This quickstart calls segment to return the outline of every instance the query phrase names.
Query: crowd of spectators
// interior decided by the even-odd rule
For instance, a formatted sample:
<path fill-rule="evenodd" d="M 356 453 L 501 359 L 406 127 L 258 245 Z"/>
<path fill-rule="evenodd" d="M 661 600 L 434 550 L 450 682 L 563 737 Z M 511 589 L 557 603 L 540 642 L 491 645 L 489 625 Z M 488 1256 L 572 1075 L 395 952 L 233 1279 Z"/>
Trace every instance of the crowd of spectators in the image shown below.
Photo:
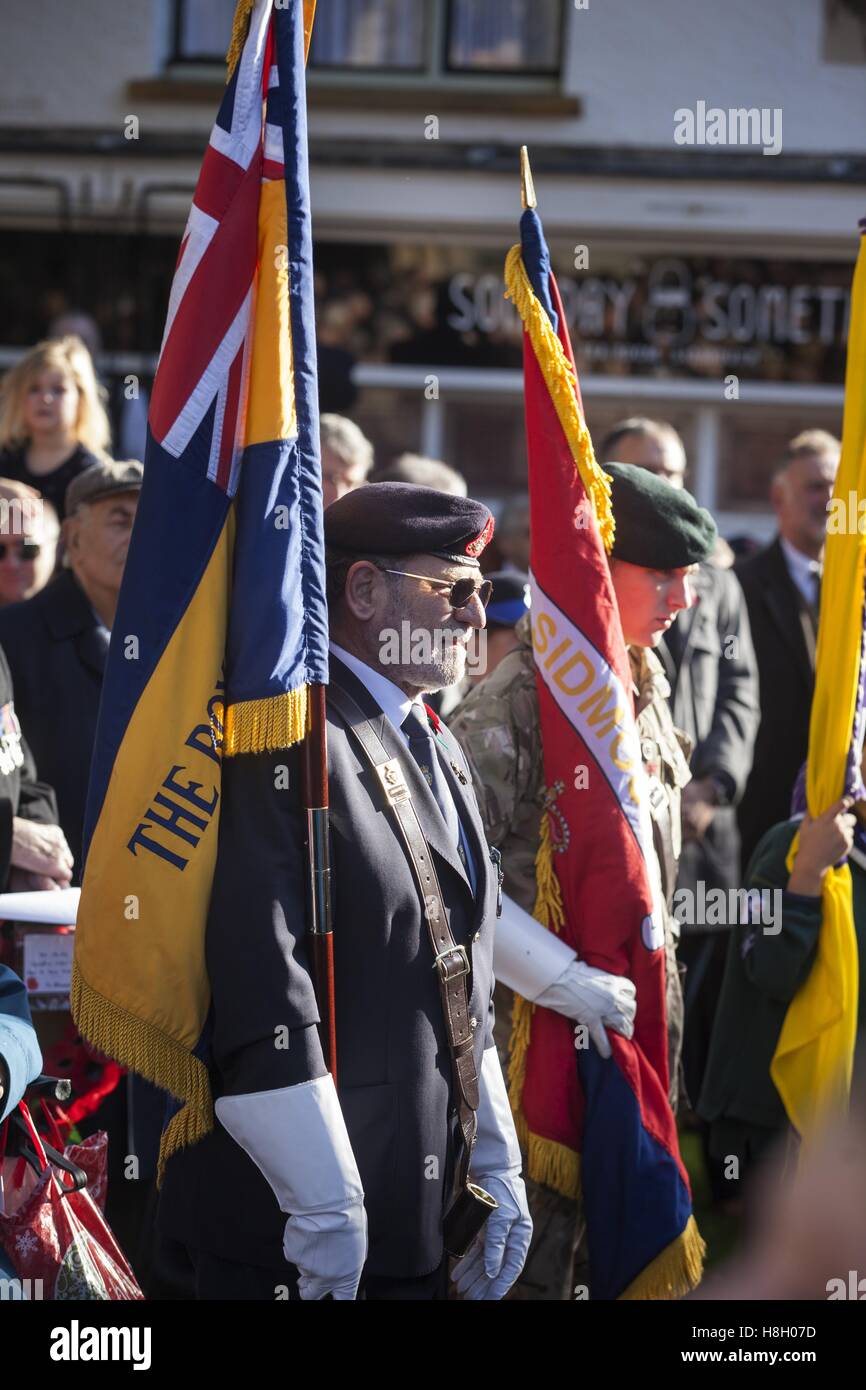
<path fill-rule="evenodd" d="M 841 807 L 814 823 L 792 799 L 807 750 L 827 509 L 839 460 L 840 443 L 824 431 L 809 430 L 792 438 L 773 478 L 771 497 L 778 530 L 771 544 L 734 567 L 735 552 L 723 541 L 695 577 L 696 600 L 664 637 L 660 647 L 674 720 L 690 742 L 692 779 L 683 796 L 679 884 L 692 890 L 773 884 L 783 892 L 783 950 L 756 945 L 747 925 L 694 923 L 684 930 L 678 953 L 685 971 L 684 1122 L 700 1131 L 715 1197 L 721 1204 L 740 1200 L 722 1162 L 733 1150 L 741 1157 L 740 1177 L 787 1125 L 768 1073 L 786 1001 L 816 956 L 823 872 L 843 854 L 855 854 L 855 909 L 866 917 L 866 804 Z M 102 683 L 118 596 L 144 472 L 140 461 L 112 459 L 106 397 L 82 337 L 66 332 L 39 344 L 4 376 L 0 393 L 0 888 L 60 887 L 79 882 L 87 784 Z M 528 498 L 518 495 L 505 502 L 487 565 L 494 584 L 485 649 L 475 657 L 463 686 L 449 693 L 447 715 L 514 648 L 516 624 L 525 620 L 530 603 Z M 445 462 L 409 453 L 376 468 L 373 445 L 350 418 L 327 412 L 320 418 L 324 505 L 354 489 L 376 483 L 407 482 L 466 496 L 466 480 Z M 679 434 L 667 423 L 636 416 L 620 423 L 599 443 L 598 459 L 649 468 L 677 489 L 688 482 L 688 460 Z M 803 824 L 802 870 L 789 885 L 785 856 L 794 828 Z M 0 1056 L 0 1102 L 10 1076 Z M 854 851 L 863 838 L 863 865 Z"/>

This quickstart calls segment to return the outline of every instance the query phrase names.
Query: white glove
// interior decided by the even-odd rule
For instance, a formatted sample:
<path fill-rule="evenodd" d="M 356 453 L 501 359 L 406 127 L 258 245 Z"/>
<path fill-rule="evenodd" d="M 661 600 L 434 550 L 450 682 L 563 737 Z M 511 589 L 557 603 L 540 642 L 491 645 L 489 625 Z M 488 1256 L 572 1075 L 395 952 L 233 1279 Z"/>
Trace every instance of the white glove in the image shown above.
<path fill-rule="evenodd" d="M 281 1210 L 290 1214 L 285 1228 L 284 1251 L 287 1260 L 298 1267 L 300 1297 L 305 1300 L 319 1300 L 330 1292 L 336 1301 L 355 1300 L 367 1250 L 367 1224 L 360 1178 L 333 1081 L 330 1075 L 279 1090 L 219 1098 L 214 1106 L 220 1122 L 260 1169 L 276 1195 Z"/>
<path fill-rule="evenodd" d="M 470 1177 L 498 1201 L 498 1206 L 489 1216 L 480 1234 L 467 1253 L 454 1267 L 452 1277 L 462 1298 L 470 1300 L 498 1300 L 503 1298 L 520 1274 L 527 1256 L 533 1230 L 521 1170 L 521 1156 L 502 1072 L 495 1046 L 484 1051 L 480 1079 L 480 1099 L 477 1113 L 478 1129 L 470 1167 Z"/>
<path fill-rule="evenodd" d="M 567 966 L 562 976 L 542 993 L 535 1002 L 543 1007 L 549 1008 L 586 1026 L 591 1038 L 602 1057 L 611 1057 L 611 1047 L 605 1031 L 607 1026 L 628 1039 L 633 1036 L 636 1007 L 636 992 L 634 984 L 627 978 L 609 974 L 582 961 L 575 961 Z"/>
<path fill-rule="evenodd" d="M 606 1058 L 612 1054 L 605 1031 L 605 1025 L 627 1037 L 632 1037 L 636 1004 L 634 984 L 625 978 L 611 975 L 578 961 L 576 952 L 508 897 L 503 895 L 503 914 L 497 922 L 494 949 L 494 970 L 496 978 L 526 999 L 565 1015 L 586 1026 L 601 1055 Z"/>

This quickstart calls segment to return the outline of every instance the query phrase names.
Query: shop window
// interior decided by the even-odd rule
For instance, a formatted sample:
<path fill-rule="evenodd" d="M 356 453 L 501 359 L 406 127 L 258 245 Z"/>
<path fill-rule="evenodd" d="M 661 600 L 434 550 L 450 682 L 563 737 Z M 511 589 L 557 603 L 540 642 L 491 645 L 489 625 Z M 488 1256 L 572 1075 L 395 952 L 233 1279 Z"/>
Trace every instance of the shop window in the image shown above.
<path fill-rule="evenodd" d="M 553 77 L 559 73 L 563 0 L 422 0 L 328 0 L 317 7 L 309 61 L 311 70 L 349 75 L 370 72 L 417 77 L 438 82 L 452 75 Z M 235 0 L 175 0 L 175 62 L 222 63 L 235 9 Z"/>
<path fill-rule="evenodd" d="M 466 72 L 493 71 L 499 72 L 514 71 L 555 74 L 559 66 L 561 7 L 558 0 L 451 0 L 448 9 L 447 62 L 450 70 Z"/>
<path fill-rule="evenodd" d="M 175 28 L 174 57 L 175 61 L 192 62 L 224 63 L 236 6 L 236 0 L 175 0 Z"/>
<path fill-rule="evenodd" d="M 826 63 L 866 65 L 866 5 L 863 0 L 824 0 L 824 29 L 823 58 Z"/>
<path fill-rule="evenodd" d="M 346 68 L 351 70 L 384 69 L 402 71 L 421 70 L 425 64 L 425 7 L 412 0 L 337 0 L 337 2 L 317 7 L 309 62 L 313 68 Z"/>

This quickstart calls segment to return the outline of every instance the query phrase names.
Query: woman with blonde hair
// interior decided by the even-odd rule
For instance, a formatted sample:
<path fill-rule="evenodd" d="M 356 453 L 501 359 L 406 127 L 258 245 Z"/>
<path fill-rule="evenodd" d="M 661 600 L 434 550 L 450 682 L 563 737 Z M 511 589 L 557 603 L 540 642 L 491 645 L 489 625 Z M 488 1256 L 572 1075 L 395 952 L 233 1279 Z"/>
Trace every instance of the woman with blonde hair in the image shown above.
<path fill-rule="evenodd" d="M 70 335 L 59 339 L 40 342 L 7 372 L 0 385 L 0 476 L 34 486 L 54 507 L 62 521 L 64 514 L 64 497 L 67 486 L 79 474 L 101 458 L 110 441 L 110 427 L 90 354 L 79 336 Z"/>

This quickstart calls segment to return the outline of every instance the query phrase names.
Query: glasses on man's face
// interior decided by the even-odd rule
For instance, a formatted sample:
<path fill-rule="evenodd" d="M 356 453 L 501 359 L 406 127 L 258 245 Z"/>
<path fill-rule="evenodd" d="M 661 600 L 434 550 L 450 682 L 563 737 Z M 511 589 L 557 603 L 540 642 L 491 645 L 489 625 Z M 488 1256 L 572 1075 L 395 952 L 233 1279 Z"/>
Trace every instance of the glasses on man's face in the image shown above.
<path fill-rule="evenodd" d="M 393 569 L 384 569 L 385 573 L 408 577 L 423 581 L 435 589 L 447 592 L 448 603 L 453 611 L 463 610 L 474 596 L 478 597 L 483 607 L 487 608 L 493 591 L 493 583 L 489 580 L 483 580 L 478 584 L 474 578 L 469 577 L 455 581 L 437 580 L 432 577 Z"/>
<path fill-rule="evenodd" d="M 33 561 L 41 554 L 41 543 L 24 541 L 16 544 L 9 544 L 0 540 L 0 562 L 6 559 L 7 555 L 18 554 L 18 558 L 22 561 Z"/>

